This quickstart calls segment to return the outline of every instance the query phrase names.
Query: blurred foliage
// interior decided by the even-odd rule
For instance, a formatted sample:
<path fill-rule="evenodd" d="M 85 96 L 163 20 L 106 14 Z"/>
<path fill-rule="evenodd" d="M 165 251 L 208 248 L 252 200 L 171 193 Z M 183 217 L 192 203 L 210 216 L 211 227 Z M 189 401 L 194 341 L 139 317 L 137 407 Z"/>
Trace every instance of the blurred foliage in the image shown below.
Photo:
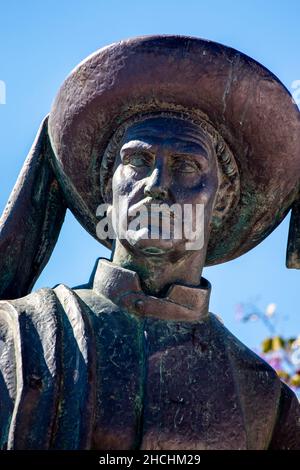
<path fill-rule="evenodd" d="M 236 316 L 237 320 L 242 322 L 257 321 L 262 321 L 270 334 L 263 340 L 257 353 L 274 368 L 280 378 L 295 391 L 299 398 L 300 395 L 300 336 L 286 338 L 276 332 L 276 319 L 279 315 L 277 312 L 276 304 L 273 303 L 268 305 L 265 311 L 260 311 L 257 307 L 250 304 L 239 304 L 236 309 Z"/>

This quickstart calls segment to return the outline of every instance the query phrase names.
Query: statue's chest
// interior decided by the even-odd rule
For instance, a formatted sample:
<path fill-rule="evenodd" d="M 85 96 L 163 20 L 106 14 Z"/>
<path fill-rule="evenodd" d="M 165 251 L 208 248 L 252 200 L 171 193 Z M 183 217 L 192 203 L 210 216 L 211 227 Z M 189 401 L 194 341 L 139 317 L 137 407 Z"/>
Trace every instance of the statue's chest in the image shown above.
<path fill-rule="evenodd" d="M 231 364 L 221 340 L 212 330 L 209 324 L 178 324 L 153 320 L 137 321 L 135 317 L 118 313 L 113 317 L 109 315 L 101 320 L 97 334 L 97 400 L 96 423 L 93 441 L 94 448 L 100 449 L 246 449 L 246 436 L 238 389 Z"/>

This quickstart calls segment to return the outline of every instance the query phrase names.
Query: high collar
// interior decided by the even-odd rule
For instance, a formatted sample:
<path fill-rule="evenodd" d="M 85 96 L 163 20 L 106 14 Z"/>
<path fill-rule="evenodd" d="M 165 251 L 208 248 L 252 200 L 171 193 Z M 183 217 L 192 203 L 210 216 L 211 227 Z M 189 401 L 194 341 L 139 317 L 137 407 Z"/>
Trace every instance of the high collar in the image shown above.
<path fill-rule="evenodd" d="M 208 309 L 211 287 L 210 283 L 205 279 L 201 277 L 201 284 L 197 287 L 190 287 L 180 284 L 172 284 L 169 289 L 165 297 L 161 298 L 145 294 L 142 289 L 139 275 L 134 271 L 119 266 L 103 258 L 98 261 L 93 282 L 93 290 L 99 294 L 102 294 L 116 304 L 140 316 L 148 316 L 166 320 L 189 321 L 203 321 L 208 315 Z"/>

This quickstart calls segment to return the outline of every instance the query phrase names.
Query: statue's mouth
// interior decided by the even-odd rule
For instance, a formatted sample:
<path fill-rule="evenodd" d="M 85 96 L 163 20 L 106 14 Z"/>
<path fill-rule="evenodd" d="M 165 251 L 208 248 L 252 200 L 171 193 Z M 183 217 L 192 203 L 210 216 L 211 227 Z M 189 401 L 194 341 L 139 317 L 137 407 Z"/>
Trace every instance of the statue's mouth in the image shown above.
<path fill-rule="evenodd" d="M 141 250 L 142 251 L 148 255 L 156 255 L 165 254 L 165 253 L 170 250 L 165 250 L 158 247 L 146 247 Z"/>

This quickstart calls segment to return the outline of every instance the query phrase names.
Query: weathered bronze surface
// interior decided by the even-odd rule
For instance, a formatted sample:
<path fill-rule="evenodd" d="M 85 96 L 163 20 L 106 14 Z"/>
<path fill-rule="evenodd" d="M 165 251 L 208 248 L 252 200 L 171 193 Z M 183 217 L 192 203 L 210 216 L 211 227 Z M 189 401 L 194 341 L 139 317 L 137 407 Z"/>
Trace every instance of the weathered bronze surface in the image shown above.
<path fill-rule="evenodd" d="M 293 214 L 289 237 L 288 265 L 296 268 L 300 254 L 298 211 L 300 164 L 300 123 L 299 112 L 286 89 L 267 69 L 239 52 L 218 44 L 193 38 L 173 36 L 154 36 L 123 41 L 96 52 L 77 67 L 65 81 L 47 118 L 42 125 L 0 223 L 0 292 L 2 300 L 0 304 L 0 446 L 4 449 L 300 449 L 300 406 L 293 392 L 279 380 L 274 370 L 235 338 L 209 310 L 210 283 L 202 277 L 203 267 L 239 256 L 263 240 L 281 221 L 293 205 Z M 129 212 L 143 203 L 150 208 L 157 203 L 204 206 L 203 243 L 197 250 L 187 249 L 187 238 L 137 237 L 133 243 L 129 235 L 101 242 L 113 247 L 111 260 L 99 259 L 87 285 L 71 289 L 63 285 L 30 293 L 32 286 L 50 257 L 62 225 L 66 208 L 70 209 L 89 232 L 96 237 L 97 207 L 105 200 L 110 214 L 117 215 L 122 222 L 124 215 L 118 203 L 120 197 L 128 203 Z M 147 229 L 150 234 L 158 228 L 151 223 Z"/>

